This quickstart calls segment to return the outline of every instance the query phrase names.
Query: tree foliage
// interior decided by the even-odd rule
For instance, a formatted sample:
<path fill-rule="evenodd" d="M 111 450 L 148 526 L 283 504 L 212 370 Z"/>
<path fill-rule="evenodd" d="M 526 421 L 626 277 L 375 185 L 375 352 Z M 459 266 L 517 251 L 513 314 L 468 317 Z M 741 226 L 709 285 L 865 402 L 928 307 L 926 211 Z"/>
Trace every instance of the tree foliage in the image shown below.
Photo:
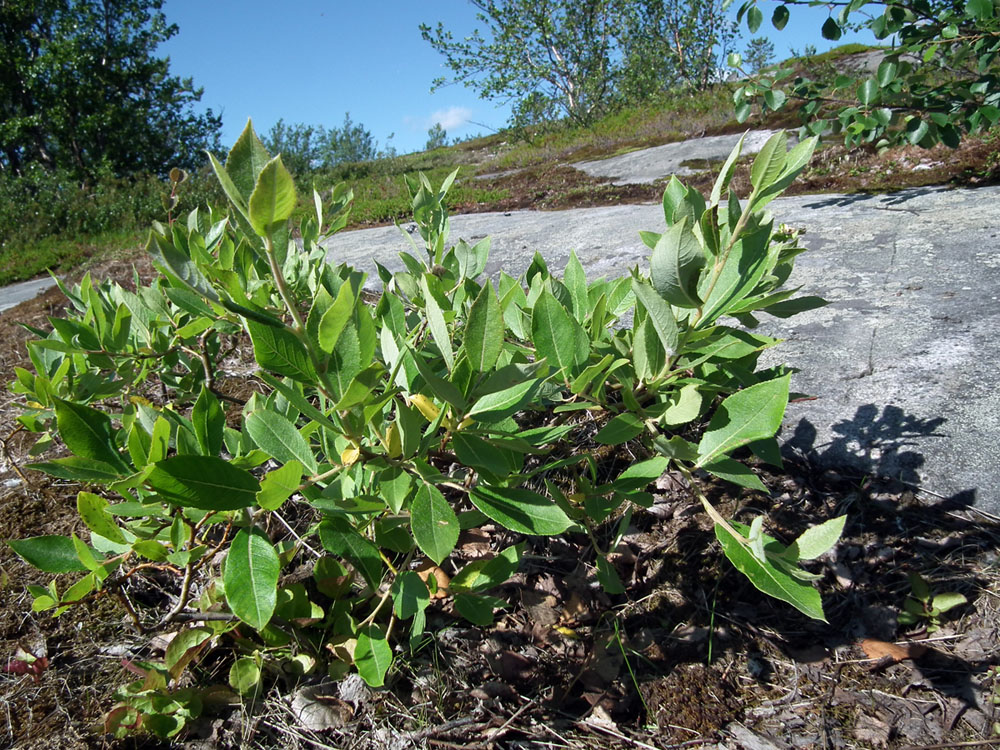
<path fill-rule="evenodd" d="M 339 127 L 327 128 L 322 125 L 313 126 L 300 123 L 286 124 L 282 118 L 273 126 L 263 140 L 269 152 L 281 154 L 284 162 L 293 172 L 303 173 L 317 169 L 334 167 L 339 164 L 367 161 L 375 158 L 378 153 L 378 147 L 370 132 L 360 123 L 353 122 L 349 113 L 345 113 L 343 124 Z"/>
<path fill-rule="evenodd" d="M 0 168 L 19 174 L 31 163 L 70 170 L 79 175 L 90 175 L 103 166 L 120 175 L 142 172 L 162 173 L 171 166 L 192 167 L 201 163 L 203 148 L 216 146 L 221 120 L 210 111 L 197 115 L 190 106 L 201 98 L 202 91 L 193 87 L 192 80 L 169 75 L 169 61 L 154 54 L 157 46 L 177 33 L 177 25 L 169 24 L 161 10 L 162 0 L 4 0 L 0 5 Z"/>
<path fill-rule="evenodd" d="M 424 149 L 428 151 L 445 146 L 448 144 L 447 132 L 440 123 L 435 123 L 427 132 L 428 138 Z"/>
<path fill-rule="evenodd" d="M 471 35 L 458 40 L 441 22 L 434 27 L 424 24 L 420 27 L 423 38 L 444 57 L 453 82 L 460 82 L 477 90 L 482 98 L 512 101 L 514 124 L 529 124 L 563 116 L 585 125 L 625 98 L 640 98 L 683 82 L 705 87 L 713 77 L 720 51 L 731 39 L 731 24 L 725 21 L 720 0 L 476 0 L 469 0 L 479 11 L 476 16 L 483 29 L 476 28 Z M 447 76 L 435 80 L 435 88 L 447 83 Z"/>
<path fill-rule="evenodd" d="M 623 57 L 619 88 L 625 99 L 637 100 L 683 85 L 703 89 L 716 78 L 719 62 L 735 39 L 736 27 L 726 16 L 721 3 L 714 0 L 634 0 L 623 4 L 623 32 L 620 38 Z"/>
<path fill-rule="evenodd" d="M 836 42 L 846 29 L 865 28 L 890 45 L 874 73 L 857 75 L 848 72 L 823 82 L 799 74 L 785 90 L 778 90 L 777 83 L 794 75 L 791 69 L 751 80 L 736 92 L 737 115 L 741 120 L 749 116 L 752 102 L 762 98 L 763 109 L 779 109 L 789 102 L 796 103 L 807 131 L 818 134 L 828 129 L 841 134 L 848 145 L 871 143 L 879 147 L 906 142 L 928 148 L 942 142 L 955 148 L 964 135 L 977 133 L 996 125 L 1000 117 L 1000 4 L 995 0 L 853 0 L 828 4 L 832 14 L 822 23 L 822 36 Z M 754 34 L 765 18 L 756 0 L 747 0 L 738 11 Z M 775 6 L 771 16 L 774 27 L 782 30 L 790 15 L 789 6 L 813 4 L 802 0 L 792 0 Z"/>

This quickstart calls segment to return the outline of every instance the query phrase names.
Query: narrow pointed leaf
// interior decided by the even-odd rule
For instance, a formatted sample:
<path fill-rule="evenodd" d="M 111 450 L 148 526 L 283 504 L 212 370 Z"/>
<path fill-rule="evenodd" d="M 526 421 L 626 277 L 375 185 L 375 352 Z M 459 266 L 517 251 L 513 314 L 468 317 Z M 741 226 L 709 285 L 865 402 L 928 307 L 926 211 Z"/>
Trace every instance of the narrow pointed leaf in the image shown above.
<path fill-rule="evenodd" d="M 46 535 L 16 540 L 9 540 L 8 544 L 14 552 L 31 565 L 44 572 L 55 574 L 87 570 L 86 566 L 80 561 L 72 540 L 67 537 L 52 535 Z"/>
<path fill-rule="evenodd" d="M 471 307 L 465 329 L 463 346 L 470 363 L 475 371 L 484 372 L 492 369 L 499 357 L 502 348 L 504 329 L 502 311 L 492 283 L 487 281 Z"/>
<path fill-rule="evenodd" d="M 277 226 L 282 225 L 291 215 L 297 203 L 293 178 L 281 161 L 281 157 L 277 156 L 266 164 L 259 175 L 249 201 L 249 217 L 254 230 L 263 235 L 269 234 Z"/>
<path fill-rule="evenodd" d="M 768 595 L 790 604 L 808 617 L 826 622 L 819 593 L 811 586 L 782 571 L 770 562 L 762 563 L 734 537 L 720 525 L 715 525 L 715 533 L 727 557 L 739 571 L 745 575 L 756 588 Z M 740 533 L 746 535 L 748 528 L 734 524 Z"/>
<path fill-rule="evenodd" d="M 257 182 L 258 177 L 271 157 L 257 136 L 253 129 L 252 123 L 248 120 L 246 126 L 227 156 L 225 171 L 243 199 L 244 205 L 248 202 Z"/>
<path fill-rule="evenodd" d="M 454 354 L 449 330 L 440 306 L 429 288 L 427 275 L 420 277 L 425 303 L 425 308 L 428 325 L 432 336 L 440 351 L 449 371 L 454 370 Z"/>
<path fill-rule="evenodd" d="M 687 221 L 681 220 L 673 225 L 660 239 L 653 250 L 650 260 L 651 281 L 658 294 L 671 305 L 686 308 L 697 308 L 701 303 L 698 294 L 698 283 L 701 270 L 705 263 L 705 256 Z"/>
<path fill-rule="evenodd" d="M 254 411 L 246 417 L 245 428 L 258 447 L 280 462 L 285 463 L 294 460 L 299 461 L 305 469 L 313 473 L 317 473 L 317 464 L 313 451 L 291 421 L 278 412 L 264 409 Z"/>
<path fill-rule="evenodd" d="M 810 560 L 820 556 L 832 548 L 840 538 L 847 519 L 846 515 L 830 519 L 823 523 L 808 529 L 799 536 L 789 547 L 789 555 L 799 560 Z"/>
<path fill-rule="evenodd" d="M 757 384 L 731 395 L 719 405 L 699 443 L 697 467 L 705 467 L 739 447 L 763 438 L 772 437 L 780 426 L 788 400 L 790 374 L 781 378 Z"/>
<path fill-rule="evenodd" d="M 345 282 L 339 290 L 336 299 L 323 315 L 320 321 L 318 331 L 318 342 L 322 350 L 327 353 L 333 352 L 341 334 L 353 315 L 357 301 L 351 285 Z"/>
<path fill-rule="evenodd" d="M 158 462 L 150 472 L 147 481 L 163 500 L 175 505 L 218 511 L 233 510 L 254 505 L 260 486 L 252 474 L 236 467 L 221 458 L 190 455 L 179 455 Z"/>
<path fill-rule="evenodd" d="M 632 289 L 638 302 L 645 308 L 648 314 L 648 320 L 653 327 L 668 357 L 672 357 L 676 353 L 678 344 L 678 331 L 676 321 L 668 303 L 656 293 L 650 285 L 633 278 L 632 283 Z"/>
<path fill-rule="evenodd" d="M 585 361 L 589 354 L 589 339 L 584 329 L 568 313 L 551 292 L 545 289 L 535 302 L 531 318 L 532 340 L 540 357 L 545 357 L 552 366 L 559 370 L 568 371 Z"/>
<path fill-rule="evenodd" d="M 114 445 L 113 430 L 110 417 L 105 413 L 84 405 L 58 399 L 54 399 L 57 425 L 61 439 L 76 456 L 100 461 L 119 469 L 131 471 Z"/>
<path fill-rule="evenodd" d="M 316 375 L 307 351 L 301 341 L 287 328 L 277 328 L 247 320 L 247 327 L 253 343 L 255 359 L 261 367 L 300 381 L 311 382 L 315 380 Z"/>
<path fill-rule="evenodd" d="M 480 486 L 472 490 L 470 497 L 472 504 L 488 517 L 512 531 L 533 535 L 555 535 L 563 532 L 573 524 L 561 508 L 552 501 L 539 494 L 526 489 Z"/>

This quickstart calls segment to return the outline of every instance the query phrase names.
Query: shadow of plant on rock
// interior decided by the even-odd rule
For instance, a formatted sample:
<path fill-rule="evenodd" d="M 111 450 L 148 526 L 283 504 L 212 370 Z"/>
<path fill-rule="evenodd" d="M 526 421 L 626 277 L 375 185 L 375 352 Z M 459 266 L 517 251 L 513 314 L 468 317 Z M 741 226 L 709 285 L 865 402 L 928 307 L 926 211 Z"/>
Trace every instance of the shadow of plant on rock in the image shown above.
<path fill-rule="evenodd" d="M 816 445 L 817 430 L 813 423 L 804 418 L 798 422 L 791 437 L 785 442 L 786 452 L 790 449 L 810 462 L 823 467 L 854 472 L 862 476 L 877 476 L 901 481 L 915 486 L 920 483 L 919 469 L 926 463 L 923 454 L 914 449 L 918 437 L 948 437 L 938 429 L 948 420 L 941 416 L 925 418 L 906 413 L 899 406 L 889 405 L 881 409 L 873 404 L 866 404 L 857 408 L 853 418 L 835 423 L 831 429 L 838 436 L 827 444 Z"/>

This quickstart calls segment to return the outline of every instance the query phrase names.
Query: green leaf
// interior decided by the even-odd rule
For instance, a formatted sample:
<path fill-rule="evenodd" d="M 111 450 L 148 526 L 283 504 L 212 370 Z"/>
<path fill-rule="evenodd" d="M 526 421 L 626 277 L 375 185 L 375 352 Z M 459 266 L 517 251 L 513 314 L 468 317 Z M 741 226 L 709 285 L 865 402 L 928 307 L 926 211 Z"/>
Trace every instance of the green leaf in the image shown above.
<path fill-rule="evenodd" d="M 266 510 L 276 510 L 293 494 L 299 489 L 303 472 L 303 465 L 298 461 L 293 459 L 282 466 L 265 474 L 260 483 L 260 489 L 256 496 L 257 505 Z"/>
<path fill-rule="evenodd" d="M 841 27 L 833 17 L 828 17 L 823 24 L 821 28 L 821 32 L 824 39 L 835 41 L 840 40 L 842 33 Z"/>
<path fill-rule="evenodd" d="M 355 309 L 357 301 L 351 284 L 345 282 L 341 286 L 333 303 L 323 315 L 320 321 L 318 331 L 318 342 L 321 349 L 327 353 L 332 353 L 345 327 L 351 319 Z"/>
<path fill-rule="evenodd" d="M 455 433 L 452 437 L 452 446 L 458 458 L 464 465 L 488 472 L 498 477 L 502 477 L 510 473 L 513 468 L 505 456 L 505 452 L 480 437 L 462 431 Z"/>
<path fill-rule="evenodd" d="M 638 302 L 644 307 L 647 312 L 649 321 L 653 326 L 661 343 L 668 357 L 673 357 L 676 352 L 678 344 L 678 331 L 676 321 L 668 303 L 653 290 L 652 286 L 633 277 L 631 281 L 632 290 Z"/>
<path fill-rule="evenodd" d="M 830 519 L 823 523 L 808 529 L 799 536 L 788 548 L 788 559 L 805 560 L 814 559 L 825 553 L 833 547 L 840 538 L 847 519 L 846 515 Z"/>
<path fill-rule="evenodd" d="M 724 480 L 749 489 L 767 493 L 767 488 L 753 471 L 745 465 L 734 459 L 727 457 L 720 457 L 703 467 L 705 471 Z"/>
<path fill-rule="evenodd" d="M 877 77 L 879 85 L 883 87 L 888 86 L 896 77 L 898 70 L 898 63 L 888 60 L 884 60 L 880 64 L 877 70 Z"/>
<path fill-rule="evenodd" d="M 354 656 L 354 662 L 360 676 L 371 687 L 380 687 L 384 685 L 385 677 L 392 662 L 392 650 L 386 639 L 385 633 L 379 628 L 375 626 L 371 626 L 358 633 Z"/>
<path fill-rule="evenodd" d="M 457 542 L 460 531 L 458 520 L 450 505 L 439 490 L 432 485 L 424 484 L 417 490 L 410 509 L 410 523 L 414 538 L 417 544 L 427 557 L 439 565 L 448 557 Z"/>
<path fill-rule="evenodd" d="M 713 206 L 718 204 L 723 193 L 728 189 L 737 161 L 741 154 L 745 139 L 746 134 L 744 133 L 732 150 L 726 160 L 713 187 L 710 197 L 710 201 Z M 747 109 L 749 114 L 750 105 L 746 104 Z M 747 118 L 744 118 L 738 120 L 741 122 Z"/>
<path fill-rule="evenodd" d="M 439 349 L 449 371 L 454 370 L 454 356 L 450 333 L 441 308 L 438 303 L 428 284 L 428 278 L 436 280 L 435 276 L 425 273 L 421 278 L 421 283 L 425 304 L 426 319 L 433 338 Z"/>
<path fill-rule="evenodd" d="M 820 621 L 826 622 L 819 593 L 811 586 L 782 571 L 770 562 L 762 563 L 734 537 L 718 523 L 715 527 L 715 533 L 727 557 L 740 572 L 744 574 L 757 589 L 768 595 L 790 604 L 807 616 Z M 741 534 L 747 534 L 746 529 L 740 525 L 734 524 Z"/>
<path fill-rule="evenodd" d="M 590 345 L 589 338 L 581 325 L 571 317 L 550 291 L 546 287 L 535 302 L 531 318 L 532 340 L 540 357 L 544 357 L 556 370 L 568 372 L 585 361 L 589 355 Z"/>
<path fill-rule="evenodd" d="M 275 459 L 283 463 L 296 460 L 307 470 L 314 474 L 318 471 L 315 455 L 307 442 L 291 421 L 280 413 L 267 409 L 260 409 L 252 412 L 245 419 L 245 429 L 258 447 Z"/>
<path fill-rule="evenodd" d="M 246 199 L 241 193 L 239 189 L 230 176 L 226 169 L 210 151 L 206 151 L 208 157 L 212 168 L 225 194 L 231 201 L 243 218 L 247 218 L 247 210 Z"/>
<path fill-rule="evenodd" d="M 316 381 L 316 374 L 307 351 L 301 341 L 288 328 L 277 328 L 248 320 L 246 324 L 254 347 L 254 358 L 261 367 L 297 380 L 309 383 Z"/>
<path fill-rule="evenodd" d="M 51 476 L 64 479 L 101 484 L 112 483 L 122 478 L 124 472 L 102 461 L 74 456 L 50 460 L 49 461 L 27 464 L 27 468 L 41 471 Z"/>
<path fill-rule="evenodd" d="M 478 559 L 471 562 L 464 567 L 453 577 L 449 586 L 452 591 L 459 592 L 468 591 L 481 592 L 500 585 L 509 580 L 519 567 L 525 547 L 524 542 L 505 548 L 495 557 L 491 559 Z"/>
<path fill-rule="evenodd" d="M 876 102 L 879 95 L 879 83 L 870 77 L 857 87 L 857 95 L 860 102 L 867 107 Z"/>
<path fill-rule="evenodd" d="M 934 596 L 932 602 L 932 609 L 937 611 L 938 614 L 943 613 L 963 604 L 967 603 L 967 598 L 962 594 L 955 592 L 945 592 Z"/>
<path fill-rule="evenodd" d="M 179 455 L 157 462 L 147 478 L 149 484 L 165 501 L 178 506 L 219 511 L 233 510 L 254 506 L 260 485 L 251 473 L 235 467 L 221 458 L 190 455 Z"/>
<path fill-rule="evenodd" d="M 982 21 L 992 18 L 994 14 L 994 6 L 992 0 L 968 0 L 965 11 L 966 15 Z"/>
<path fill-rule="evenodd" d="M 102 462 L 126 472 L 132 472 L 119 453 L 114 443 L 114 433 L 110 417 L 101 411 L 79 404 L 54 398 L 57 426 L 61 438 L 68 448 L 77 456 Z"/>
<path fill-rule="evenodd" d="M 779 89 L 771 89 L 764 92 L 764 101 L 768 109 L 775 111 L 779 110 L 784 104 L 787 99 L 785 92 Z"/>
<path fill-rule="evenodd" d="M 14 552 L 31 565 L 44 572 L 55 574 L 88 570 L 79 558 L 71 538 L 53 535 L 46 535 L 17 540 L 9 540 L 8 544 Z"/>
<path fill-rule="evenodd" d="M 769 138 L 755 158 L 751 168 L 751 183 L 755 193 L 765 190 L 777 179 L 784 169 L 787 159 L 787 136 L 784 131 L 780 131 Z"/>
<path fill-rule="evenodd" d="M 574 250 L 571 250 L 569 259 L 564 271 L 563 282 L 569 293 L 572 304 L 572 312 L 577 321 L 582 323 L 590 311 L 588 289 L 585 271 Z"/>
<path fill-rule="evenodd" d="M 668 426 L 676 426 L 686 424 L 697 418 L 701 411 L 702 401 L 702 396 L 696 383 L 689 383 L 680 388 L 675 395 L 675 399 L 659 418 L 661 423 Z"/>
<path fill-rule="evenodd" d="M 249 119 L 247 124 L 236 142 L 229 152 L 226 160 L 225 171 L 241 195 L 245 205 L 254 190 L 259 175 L 270 158 L 265 148 L 254 131 L 252 123 Z"/>
<path fill-rule="evenodd" d="M 650 258 L 651 281 L 654 288 L 661 297 L 671 305 L 684 308 L 698 308 L 701 304 L 698 294 L 698 284 L 701 271 L 705 263 L 705 255 L 686 218 L 672 225 L 656 244 Z"/>
<path fill-rule="evenodd" d="M 286 222 L 293 212 L 296 205 L 296 198 L 294 180 L 283 164 L 279 155 L 267 163 L 258 176 L 248 204 L 250 221 L 255 231 L 262 236 L 268 235 L 276 228 Z"/>
<path fill-rule="evenodd" d="M 477 626 L 486 627 L 493 623 L 493 610 L 502 602 L 494 597 L 462 592 L 455 596 L 455 607 L 459 614 L 467 620 Z"/>
<path fill-rule="evenodd" d="M 346 558 L 358 571 L 372 589 L 377 590 L 383 574 L 383 564 L 377 547 L 359 533 L 346 518 L 339 516 L 331 516 L 321 522 L 319 526 L 320 541 L 325 549 L 333 554 Z"/>
<path fill-rule="evenodd" d="M 626 493 L 643 490 L 653 482 L 661 477 L 669 465 L 669 458 L 658 456 L 632 465 L 623 471 L 613 483 L 614 488 L 618 491 Z"/>
<path fill-rule="evenodd" d="M 616 569 L 610 561 L 603 555 L 599 555 L 596 560 L 598 580 L 602 588 L 607 594 L 614 595 L 625 593 L 625 588 Z"/>
<path fill-rule="evenodd" d="M 503 319 L 499 301 L 491 281 L 487 281 L 481 290 L 470 310 L 464 333 L 463 347 L 473 369 L 479 372 L 486 372 L 494 367 L 502 349 L 504 329 Z"/>
<path fill-rule="evenodd" d="M 402 619 L 410 619 L 419 612 L 425 610 L 430 602 L 430 593 L 423 579 L 414 571 L 403 571 L 396 579 L 393 584 L 392 590 L 394 609 L 396 616 Z"/>
<path fill-rule="evenodd" d="M 222 448 L 225 423 L 225 416 L 218 398 L 203 385 L 201 392 L 192 409 L 191 419 L 196 438 L 203 455 L 216 456 Z"/>
<path fill-rule="evenodd" d="M 270 621 L 277 602 L 277 586 L 281 565 L 277 553 L 264 533 L 257 528 L 249 532 L 242 528 L 232 540 L 223 567 L 223 579 L 227 602 L 233 614 L 259 631 Z"/>
<path fill-rule="evenodd" d="M 603 427 L 597 433 L 594 438 L 597 442 L 607 445 L 618 445 L 634 438 L 640 434 L 644 428 L 643 421 L 630 412 L 625 412 L 614 417 Z"/>
<path fill-rule="evenodd" d="M 747 27 L 751 34 L 755 34 L 760 27 L 763 21 L 763 13 L 755 4 L 747 11 Z"/>
<path fill-rule="evenodd" d="M 784 29 L 790 17 L 790 13 L 786 5 L 780 5 L 774 9 L 772 16 L 772 25 L 779 31 Z"/>
<path fill-rule="evenodd" d="M 173 679 L 177 679 L 186 667 L 196 656 L 200 647 L 214 635 L 214 631 L 206 627 L 191 627 L 180 631 L 168 644 L 164 657 L 164 664 L 169 671 Z"/>
<path fill-rule="evenodd" d="M 763 438 L 772 437 L 780 426 L 788 400 L 790 375 L 753 385 L 728 397 L 716 410 L 698 446 L 698 460 L 696 465 L 700 468 L 712 463 L 739 447 Z"/>
<path fill-rule="evenodd" d="M 483 514 L 512 531 L 532 535 L 559 535 L 573 524 L 560 507 L 545 497 L 529 490 L 517 488 L 491 487 L 481 485 L 473 489 L 470 494 L 471 501 Z"/>
<path fill-rule="evenodd" d="M 129 543 L 124 534 L 113 518 L 107 511 L 109 504 L 105 499 L 89 492 L 80 491 L 77 498 L 77 509 L 85 525 L 93 532 L 113 542 L 120 544 Z"/>
<path fill-rule="evenodd" d="M 379 492 L 387 507 L 394 513 L 400 512 L 413 486 L 413 479 L 410 474 L 398 466 L 392 466 L 383 470 L 379 476 Z"/>
<path fill-rule="evenodd" d="M 534 399 L 540 385 L 538 380 L 532 379 L 492 393 L 488 393 L 477 399 L 468 412 L 468 416 L 476 416 L 480 421 L 493 422 L 501 420 L 518 412 Z"/>
<path fill-rule="evenodd" d="M 255 690 L 260 683 L 261 669 L 256 659 L 249 657 L 241 657 L 234 662 L 230 670 L 228 680 L 231 687 L 242 695 Z"/>

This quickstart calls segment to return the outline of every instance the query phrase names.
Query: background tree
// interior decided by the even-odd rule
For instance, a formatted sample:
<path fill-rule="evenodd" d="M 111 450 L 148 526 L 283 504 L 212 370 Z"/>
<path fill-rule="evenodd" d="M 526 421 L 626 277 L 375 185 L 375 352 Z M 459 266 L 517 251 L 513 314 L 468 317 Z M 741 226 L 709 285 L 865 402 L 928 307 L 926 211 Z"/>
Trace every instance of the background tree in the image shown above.
<path fill-rule="evenodd" d="M 428 131 L 428 139 L 425 145 L 425 150 L 428 151 L 448 145 L 447 144 L 447 133 L 440 123 L 435 123 Z"/>
<path fill-rule="evenodd" d="M 795 74 L 790 70 L 752 80 L 737 93 L 737 116 L 742 120 L 750 115 L 751 104 L 759 99 L 764 109 L 780 109 L 790 101 L 799 105 L 799 113 L 808 131 L 818 134 L 828 129 L 841 134 L 848 145 L 871 143 L 879 147 L 904 142 L 930 147 L 940 142 L 957 147 L 963 135 L 981 132 L 1000 122 L 1000 8 L 991 0 L 848 0 L 829 3 L 832 13 L 822 25 L 822 36 L 836 42 L 844 29 L 858 25 L 871 31 L 876 38 L 892 44 L 873 75 L 841 75 L 827 81 L 813 80 L 801 75 L 783 90 L 775 84 Z M 764 14 L 756 0 L 747 0 L 738 11 L 753 34 L 763 24 Z M 806 0 L 790 0 L 775 7 L 770 18 L 776 29 L 783 29 L 790 15 L 790 6 L 811 4 Z"/>
<path fill-rule="evenodd" d="M 325 130 L 322 146 L 323 159 L 322 166 L 327 167 L 342 163 L 349 163 L 373 160 L 378 155 L 378 146 L 371 133 L 362 124 L 353 122 L 349 113 L 345 113 L 344 121 L 341 127 Z"/>
<path fill-rule="evenodd" d="M 344 123 L 339 127 L 329 128 L 298 123 L 289 126 L 281 118 L 262 140 L 269 153 L 280 153 L 284 164 L 294 173 L 303 174 L 317 169 L 333 167 L 342 163 L 370 161 L 378 155 L 377 145 L 371 134 L 362 124 L 353 122 L 349 113 L 345 113 Z"/>
<path fill-rule="evenodd" d="M 619 41 L 622 55 L 622 67 L 619 86 L 620 93 L 627 100 L 636 100 L 684 85 L 702 89 L 716 79 L 725 55 L 736 36 L 736 25 L 727 18 L 721 0 L 634 0 L 622 4 Z"/>
<path fill-rule="evenodd" d="M 774 44 L 766 37 L 753 37 L 749 41 L 743 53 L 743 63 L 745 68 L 753 73 L 757 73 L 772 63 L 774 59 Z"/>
<path fill-rule="evenodd" d="M 176 25 L 168 24 L 161 10 L 163 0 L 3 0 L 0 4 L 0 169 L 20 174 L 28 164 L 40 164 L 49 169 L 64 168 L 84 177 L 106 167 L 120 175 L 142 172 L 161 173 L 173 166 L 189 168 L 203 163 L 202 149 L 216 146 L 221 119 L 210 112 L 196 114 L 191 107 L 203 94 L 190 80 L 170 75 L 168 60 L 155 56 L 157 46 L 177 33 Z"/>
<path fill-rule="evenodd" d="M 477 18 L 485 28 L 485 36 L 478 28 L 468 37 L 458 40 L 439 23 L 433 29 L 424 23 L 420 27 L 422 37 L 445 57 L 445 64 L 453 73 L 452 80 L 476 89 L 483 99 L 514 101 L 515 122 L 557 112 L 577 122 L 587 123 L 606 110 L 613 96 L 613 25 L 619 0 L 469 0 L 479 11 Z M 518 102 L 531 104 L 519 116 Z M 448 80 L 442 76 L 433 83 L 435 89 Z"/>

